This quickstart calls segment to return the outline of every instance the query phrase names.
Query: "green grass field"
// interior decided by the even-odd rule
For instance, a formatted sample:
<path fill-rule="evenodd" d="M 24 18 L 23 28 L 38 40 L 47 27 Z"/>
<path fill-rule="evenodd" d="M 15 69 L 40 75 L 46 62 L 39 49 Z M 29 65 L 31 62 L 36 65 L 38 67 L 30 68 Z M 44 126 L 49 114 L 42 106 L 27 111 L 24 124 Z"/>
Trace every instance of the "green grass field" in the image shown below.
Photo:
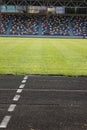
<path fill-rule="evenodd" d="M 87 76 L 87 40 L 85 39 L 39 39 L 33 38 L 35 39 L 29 38 L 31 39 L 25 38 L 0 38 L 0 74 L 12 74 L 16 75 L 35 74 L 56 75 L 75 76 Z"/>

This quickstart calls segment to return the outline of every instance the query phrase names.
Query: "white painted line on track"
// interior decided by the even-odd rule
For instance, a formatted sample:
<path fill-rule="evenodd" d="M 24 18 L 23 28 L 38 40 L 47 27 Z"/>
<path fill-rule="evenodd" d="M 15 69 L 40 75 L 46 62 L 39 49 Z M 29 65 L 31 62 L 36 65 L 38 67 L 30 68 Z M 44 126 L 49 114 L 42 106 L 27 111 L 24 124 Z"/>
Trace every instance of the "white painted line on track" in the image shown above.
<path fill-rule="evenodd" d="M 18 88 L 17 93 L 21 93 L 23 90 L 24 89 L 19 89 Z"/>
<path fill-rule="evenodd" d="M 25 79 L 21 81 L 23 82 L 21 83 L 26 83 L 26 79 Z"/>
<path fill-rule="evenodd" d="M 8 112 L 13 112 L 15 110 L 16 104 L 11 104 L 8 109 Z"/>
<path fill-rule="evenodd" d="M 40 92 L 69 92 L 72 93 L 70 92 L 79 93 L 87 93 L 87 90 L 64 90 L 52 89 L 26 89 L 23 91 L 27 91 Z"/>
<path fill-rule="evenodd" d="M 0 124 L 0 128 L 7 128 L 7 126 L 11 118 L 11 116 L 7 115 L 9 116 L 5 116 Z M 24 87 L 25 87 L 25 86 L 24 82 L 25 84 L 28 78 L 28 76 L 25 76 L 23 80 L 22 81 L 23 84 L 20 85 L 18 91 L 17 89 L 16 93 L 21 93 L 22 92 Z M 11 104 L 8 109 L 8 112 L 13 112 L 14 111 L 16 106 L 18 105 L 14 104 Z M 15 95 L 13 99 L 13 101 L 18 101 L 20 97 L 20 95 Z"/>
<path fill-rule="evenodd" d="M 18 87 L 21 89 L 23 89 L 25 86 L 25 84 L 22 84 Z"/>
<path fill-rule="evenodd" d="M 26 82 L 28 78 L 28 76 L 25 76 L 23 80 L 22 79 L 22 83 L 26 83 Z"/>
<path fill-rule="evenodd" d="M 18 101 L 20 97 L 20 95 L 15 95 L 13 99 L 13 101 Z"/>
<path fill-rule="evenodd" d="M 24 80 L 27 80 L 28 78 L 28 76 L 26 76 L 25 75 Z"/>
<path fill-rule="evenodd" d="M 2 121 L 0 125 L 0 128 L 6 128 L 11 118 L 11 116 L 5 116 Z"/>

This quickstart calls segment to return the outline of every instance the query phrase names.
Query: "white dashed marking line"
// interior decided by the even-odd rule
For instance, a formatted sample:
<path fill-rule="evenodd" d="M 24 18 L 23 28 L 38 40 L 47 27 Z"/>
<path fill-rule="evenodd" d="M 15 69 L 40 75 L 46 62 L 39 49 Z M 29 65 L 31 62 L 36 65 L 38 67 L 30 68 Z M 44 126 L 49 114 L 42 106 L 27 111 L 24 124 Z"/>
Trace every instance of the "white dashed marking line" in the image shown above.
<path fill-rule="evenodd" d="M 18 101 L 20 97 L 20 95 L 15 95 L 13 99 L 13 101 Z"/>
<path fill-rule="evenodd" d="M 19 89 L 18 88 L 17 93 L 21 93 L 23 90 L 24 89 Z"/>
<path fill-rule="evenodd" d="M 5 116 L 2 121 L 0 125 L 0 128 L 6 128 L 11 118 L 11 116 Z"/>
<path fill-rule="evenodd" d="M 22 84 L 18 87 L 21 89 L 23 89 L 25 86 L 25 84 Z"/>
<path fill-rule="evenodd" d="M 0 128 L 6 128 L 11 118 L 11 116 L 5 116 L 0 124 Z M 23 80 L 22 81 L 23 84 L 20 85 L 18 91 L 17 89 L 16 93 L 21 93 L 22 92 L 24 87 L 25 87 L 25 86 L 24 82 L 25 84 L 28 78 L 28 76 L 25 76 Z M 8 109 L 8 112 L 13 112 L 14 111 L 16 106 L 18 105 L 14 104 L 11 104 Z M 15 95 L 13 99 L 13 101 L 18 101 L 20 97 L 20 95 Z"/>
<path fill-rule="evenodd" d="M 13 112 L 15 110 L 16 104 L 11 104 L 8 109 L 8 112 Z"/>
<path fill-rule="evenodd" d="M 26 83 L 26 79 L 25 78 L 22 82 L 22 83 Z"/>
<path fill-rule="evenodd" d="M 25 75 L 24 80 L 27 80 L 28 78 L 28 76 L 26 76 Z"/>

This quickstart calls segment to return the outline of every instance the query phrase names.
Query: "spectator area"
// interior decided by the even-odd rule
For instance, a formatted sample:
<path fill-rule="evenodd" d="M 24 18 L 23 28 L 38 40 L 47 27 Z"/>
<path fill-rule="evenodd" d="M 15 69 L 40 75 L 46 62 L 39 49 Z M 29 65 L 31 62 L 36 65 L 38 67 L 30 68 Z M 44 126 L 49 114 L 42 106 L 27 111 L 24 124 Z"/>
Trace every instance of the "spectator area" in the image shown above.
<path fill-rule="evenodd" d="M 1 20 L 0 35 L 42 35 L 59 36 L 87 36 L 87 17 L 85 16 L 47 16 L 49 17 L 45 16 L 29 16 L 29 17 L 21 15 L 15 14 L 11 14 L 5 15 L 7 14 L 2 14 L 1 16 Z"/>

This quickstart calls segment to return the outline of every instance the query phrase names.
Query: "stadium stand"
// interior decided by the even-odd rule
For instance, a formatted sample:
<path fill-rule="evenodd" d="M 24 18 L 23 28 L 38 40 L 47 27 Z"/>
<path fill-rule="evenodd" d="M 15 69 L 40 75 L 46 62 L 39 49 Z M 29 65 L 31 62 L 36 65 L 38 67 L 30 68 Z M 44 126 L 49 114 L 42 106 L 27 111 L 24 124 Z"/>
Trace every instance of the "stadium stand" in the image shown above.
<path fill-rule="evenodd" d="M 52 37 L 79 38 L 87 38 L 87 0 L 82 0 L 84 1 L 78 0 L 35 0 L 0 0 L 0 36 L 6 36 L 25 37 Z"/>
<path fill-rule="evenodd" d="M 19 16 L 13 15 L 12 18 L 12 23 L 10 31 L 11 36 L 12 35 L 37 35 L 38 33 L 39 25 L 38 21 L 38 17 L 34 16 L 33 16 L 29 18 L 28 18 L 24 16 Z"/>
<path fill-rule="evenodd" d="M 6 34 L 10 20 L 10 15 L 1 15 L 1 22 L 0 26 L 1 24 L 0 30 L 0 34 Z"/>
<path fill-rule="evenodd" d="M 42 20 L 42 35 L 56 35 L 69 36 L 70 34 L 69 20 L 68 17 L 64 16 L 52 16 L 48 18 L 47 17 L 43 17 Z"/>
<path fill-rule="evenodd" d="M 73 30 L 73 34 L 76 36 L 83 36 L 81 35 L 87 36 L 87 17 L 76 16 L 72 17 L 71 22 L 71 23 Z"/>
<path fill-rule="evenodd" d="M 33 15 L 29 17 L 24 16 L 24 15 L 13 14 L 5 15 L 7 14 L 2 14 L 1 17 L 1 24 L 0 35 L 42 35 L 59 36 L 87 36 L 87 17 L 85 16 L 53 16 L 53 15 L 48 17 L 46 16 L 35 16 Z"/>

